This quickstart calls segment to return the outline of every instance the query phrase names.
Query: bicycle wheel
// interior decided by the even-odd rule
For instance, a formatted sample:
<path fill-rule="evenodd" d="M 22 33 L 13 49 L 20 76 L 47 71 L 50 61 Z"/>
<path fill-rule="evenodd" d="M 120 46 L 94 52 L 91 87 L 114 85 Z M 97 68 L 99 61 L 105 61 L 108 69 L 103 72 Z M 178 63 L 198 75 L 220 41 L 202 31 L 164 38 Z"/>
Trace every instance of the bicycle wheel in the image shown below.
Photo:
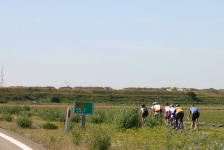
<path fill-rule="evenodd" d="M 198 131 L 198 124 L 196 122 L 194 125 L 194 131 Z"/>
<path fill-rule="evenodd" d="M 184 129 L 184 125 L 183 122 L 180 122 L 180 126 L 179 127 L 180 129 Z"/>

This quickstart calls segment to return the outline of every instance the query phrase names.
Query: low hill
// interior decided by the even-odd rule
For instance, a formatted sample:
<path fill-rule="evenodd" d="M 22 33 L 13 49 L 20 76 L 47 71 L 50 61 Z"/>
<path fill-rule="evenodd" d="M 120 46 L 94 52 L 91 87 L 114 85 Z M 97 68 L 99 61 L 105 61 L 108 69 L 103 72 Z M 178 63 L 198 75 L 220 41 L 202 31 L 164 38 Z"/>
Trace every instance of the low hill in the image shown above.
<path fill-rule="evenodd" d="M 91 101 L 95 103 L 108 104 L 116 104 L 114 105 L 123 104 L 142 104 L 140 103 L 150 104 L 155 101 L 159 102 L 164 104 L 165 102 L 174 103 L 186 104 L 191 103 L 215 104 L 224 103 L 224 90 L 206 89 L 200 90 L 194 89 L 172 90 L 169 91 L 165 88 L 158 89 L 154 88 L 127 88 L 119 90 L 115 90 L 111 88 L 107 87 L 78 87 L 72 88 L 68 87 L 64 87 L 57 89 L 53 87 L 0 87 L 0 103 L 6 103 L 10 101 L 37 101 L 40 103 L 47 103 L 51 102 L 64 103 L 72 103 L 76 100 Z"/>

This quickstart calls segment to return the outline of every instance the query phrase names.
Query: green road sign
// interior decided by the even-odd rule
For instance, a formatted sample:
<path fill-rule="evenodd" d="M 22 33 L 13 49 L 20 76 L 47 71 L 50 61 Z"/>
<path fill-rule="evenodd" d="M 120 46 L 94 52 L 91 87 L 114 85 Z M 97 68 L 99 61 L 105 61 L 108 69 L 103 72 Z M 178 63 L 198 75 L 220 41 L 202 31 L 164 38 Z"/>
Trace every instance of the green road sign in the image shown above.
<path fill-rule="evenodd" d="M 93 114 L 93 110 L 94 106 L 93 102 L 89 102 L 79 101 L 75 101 L 74 104 L 74 113 L 83 114 Z"/>

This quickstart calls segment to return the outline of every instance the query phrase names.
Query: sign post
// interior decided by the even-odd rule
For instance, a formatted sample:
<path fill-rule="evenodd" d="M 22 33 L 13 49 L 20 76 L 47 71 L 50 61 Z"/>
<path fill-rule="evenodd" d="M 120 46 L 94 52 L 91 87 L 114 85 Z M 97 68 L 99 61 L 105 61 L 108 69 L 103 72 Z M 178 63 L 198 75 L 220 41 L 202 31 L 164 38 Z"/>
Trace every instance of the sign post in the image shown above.
<path fill-rule="evenodd" d="M 81 114 L 81 120 L 82 118 L 81 123 L 81 127 L 84 128 L 85 128 L 85 115 L 88 114 L 93 114 L 93 112 L 94 104 L 91 102 L 79 101 L 75 101 L 74 104 L 74 113 Z"/>
<path fill-rule="evenodd" d="M 82 114 L 81 117 L 81 127 L 84 128 L 85 128 L 85 114 Z"/>

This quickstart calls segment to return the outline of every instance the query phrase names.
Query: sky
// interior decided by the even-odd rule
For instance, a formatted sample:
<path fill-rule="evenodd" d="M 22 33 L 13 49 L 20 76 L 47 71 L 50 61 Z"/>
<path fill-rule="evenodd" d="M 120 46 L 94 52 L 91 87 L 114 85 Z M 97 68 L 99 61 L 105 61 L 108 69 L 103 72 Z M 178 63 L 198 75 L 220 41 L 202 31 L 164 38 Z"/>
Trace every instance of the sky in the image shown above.
<path fill-rule="evenodd" d="M 111 1 L 99 0 L 93 0 L 78 1 L 70 0 L 65 1 L 57 0 L 40 0 L 36 1 L 26 0 L 11 0 L 7 1 L 1 0 L 0 7 L 0 61 L 1 71 L 3 71 L 4 87 L 17 86 L 23 86 L 27 87 L 34 86 L 52 86 L 56 88 L 65 87 L 66 83 L 73 87 L 110 87 L 114 89 L 120 89 L 132 87 L 141 88 L 156 88 L 171 87 L 205 89 L 209 88 L 220 89 L 224 89 L 224 8 L 224 0 L 191 0 L 185 1 L 173 0 L 169 1 L 165 0 L 143 0 L 139 1 L 133 0 L 115 0 Z"/>

